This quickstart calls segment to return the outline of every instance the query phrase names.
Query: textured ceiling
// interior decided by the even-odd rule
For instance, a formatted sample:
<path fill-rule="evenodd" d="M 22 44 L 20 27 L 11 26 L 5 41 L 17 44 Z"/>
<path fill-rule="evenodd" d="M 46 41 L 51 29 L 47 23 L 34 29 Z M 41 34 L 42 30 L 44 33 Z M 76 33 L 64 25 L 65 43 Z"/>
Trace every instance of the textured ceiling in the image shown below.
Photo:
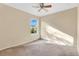
<path fill-rule="evenodd" d="M 37 6 L 39 4 L 35 3 L 7 3 L 6 5 L 13 7 L 20 10 L 24 11 L 33 15 L 40 16 L 44 16 L 50 14 L 59 12 L 65 10 L 78 6 L 79 4 L 75 3 L 51 3 L 53 7 L 51 8 L 47 8 L 48 10 L 48 12 L 46 12 L 43 10 L 40 12 L 38 12 L 38 9 L 40 8 L 35 8 L 32 6 Z"/>

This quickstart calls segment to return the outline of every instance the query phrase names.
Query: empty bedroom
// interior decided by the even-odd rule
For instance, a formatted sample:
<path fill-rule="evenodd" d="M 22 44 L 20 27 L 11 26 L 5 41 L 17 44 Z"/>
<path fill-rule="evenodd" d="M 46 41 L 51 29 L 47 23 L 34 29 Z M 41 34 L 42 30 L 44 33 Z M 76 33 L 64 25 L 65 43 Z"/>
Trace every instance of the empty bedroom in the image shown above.
<path fill-rule="evenodd" d="M 79 54 L 79 4 L 77 3 L 0 3 L 0 56 L 78 56 Z"/>

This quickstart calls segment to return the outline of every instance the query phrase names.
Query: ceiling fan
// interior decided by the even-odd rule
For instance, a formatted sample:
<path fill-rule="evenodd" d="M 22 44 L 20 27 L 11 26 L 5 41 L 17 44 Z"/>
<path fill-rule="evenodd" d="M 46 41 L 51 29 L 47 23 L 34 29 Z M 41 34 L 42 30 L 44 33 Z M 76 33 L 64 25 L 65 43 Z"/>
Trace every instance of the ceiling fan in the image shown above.
<path fill-rule="evenodd" d="M 40 13 L 41 10 L 48 11 L 46 8 L 51 8 L 53 6 L 51 4 L 47 5 L 44 4 L 46 3 L 39 3 L 39 5 L 37 6 L 32 6 L 35 8 L 41 8 L 38 10 Z"/>

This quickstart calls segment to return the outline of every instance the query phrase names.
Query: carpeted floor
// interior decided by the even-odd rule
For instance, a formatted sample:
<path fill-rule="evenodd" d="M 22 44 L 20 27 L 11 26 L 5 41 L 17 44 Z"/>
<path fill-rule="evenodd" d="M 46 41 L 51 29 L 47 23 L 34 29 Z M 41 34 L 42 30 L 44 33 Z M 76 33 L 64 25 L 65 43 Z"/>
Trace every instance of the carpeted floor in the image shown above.
<path fill-rule="evenodd" d="M 76 48 L 68 46 L 63 46 L 49 43 L 47 41 L 43 40 L 39 40 L 34 42 L 33 42 L 29 44 L 27 44 L 20 46 L 15 47 L 3 50 L 4 51 L 0 51 L 0 55 L 3 56 L 77 56 L 77 52 Z"/>

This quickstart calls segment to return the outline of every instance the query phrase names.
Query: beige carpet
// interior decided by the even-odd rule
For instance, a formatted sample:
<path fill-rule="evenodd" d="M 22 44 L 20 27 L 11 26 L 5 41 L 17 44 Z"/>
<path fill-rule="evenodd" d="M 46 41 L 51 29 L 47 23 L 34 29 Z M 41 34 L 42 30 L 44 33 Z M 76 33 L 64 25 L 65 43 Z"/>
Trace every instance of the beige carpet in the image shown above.
<path fill-rule="evenodd" d="M 0 51 L 0 55 L 3 56 L 77 56 L 77 52 L 76 48 L 68 46 L 63 46 L 49 43 L 46 42 L 48 41 L 43 40 L 40 40 L 33 42 L 29 44 L 27 44 L 20 46 L 12 48 L 6 49 L 2 51 Z"/>

